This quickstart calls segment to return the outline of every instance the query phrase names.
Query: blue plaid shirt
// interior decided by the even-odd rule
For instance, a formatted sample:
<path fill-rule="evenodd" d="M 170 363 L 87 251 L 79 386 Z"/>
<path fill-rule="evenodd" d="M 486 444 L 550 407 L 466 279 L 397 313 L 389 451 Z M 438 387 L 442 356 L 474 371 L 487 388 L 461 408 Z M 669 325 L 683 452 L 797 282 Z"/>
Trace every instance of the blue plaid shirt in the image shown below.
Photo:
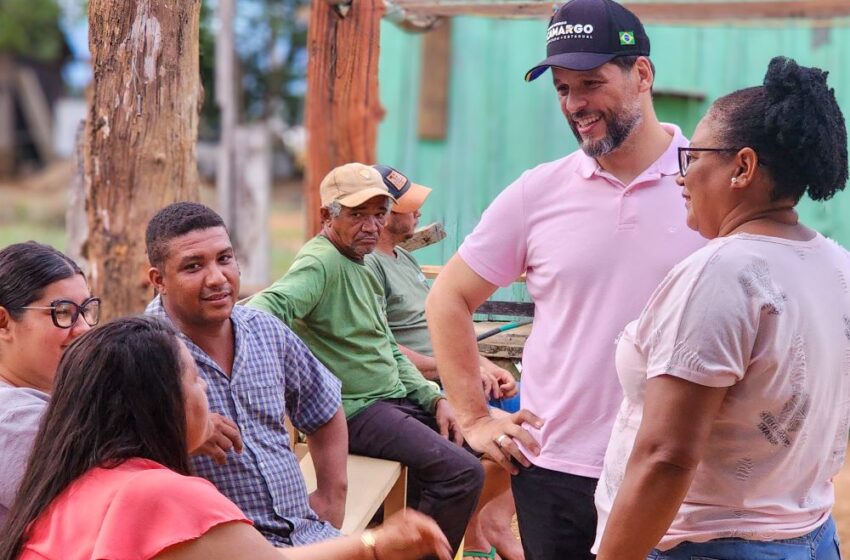
<path fill-rule="evenodd" d="M 335 537 L 341 534 L 330 524 L 321 520 L 309 506 L 306 486 L 284 425 L 284 415 L 288 414 L 294 426 L 308 435 L 329 421 L 341 406 L 340 382 L 316 359 L 300 339 L 280 321 L 265 312 L 236 305 L 231 315 L 235 336 L 235 349 L 232 375 L 228 376 L 202 349 L 181 333 L 181 337 L 186 344 L 207 384 L 210 410 L 232 419 L 240 428 L 244 449 L 241 454 L 229 452 L 226 465 L 220 466 L 205 456 L 193 457 L 196 473 L 207 479 L 239 507 L 269 541 L 276 546 L 307 544 Z M 146 313 L 170 321 L 158 295 L 147 307 Z"/>

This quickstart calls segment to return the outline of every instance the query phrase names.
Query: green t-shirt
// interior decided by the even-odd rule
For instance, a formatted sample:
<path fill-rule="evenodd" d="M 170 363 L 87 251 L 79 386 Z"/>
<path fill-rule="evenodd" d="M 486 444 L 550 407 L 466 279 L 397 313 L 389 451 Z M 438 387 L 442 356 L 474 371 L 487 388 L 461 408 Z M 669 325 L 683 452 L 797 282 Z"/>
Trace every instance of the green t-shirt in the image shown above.
<path fill-rule="evenodd" d="M 399 350 L 386 321 L 382 290 L 374 276 L 367 267 L 347 258 L 326 238 L 317 236 L 306 243 L 299 252 L 288 272 L 276 282 L 252 298 L 248 305 L 274 314 L 292 328 L 323 364 L 341 380 L 343 405 L 346 417 L 350 418 L 365 407 L 378 400 L 407 397 L 428 412 L 433 412 L 441 394 L 437 385 L 425 379 L 418 370 Z"/>
<path fill-rule="evenodd" d="M 421 354 L 432 356 L 433 350 L 425 316 L 425 301 L 430 289 L 418 263 L 410 253 L 400 247 L 396 247 L 396 258 L 377 250 L 366 256 L 365 263 L 375 275 L 383 289 L 385 299 L 386 313 L 388 324 L 397 342 Z"/>

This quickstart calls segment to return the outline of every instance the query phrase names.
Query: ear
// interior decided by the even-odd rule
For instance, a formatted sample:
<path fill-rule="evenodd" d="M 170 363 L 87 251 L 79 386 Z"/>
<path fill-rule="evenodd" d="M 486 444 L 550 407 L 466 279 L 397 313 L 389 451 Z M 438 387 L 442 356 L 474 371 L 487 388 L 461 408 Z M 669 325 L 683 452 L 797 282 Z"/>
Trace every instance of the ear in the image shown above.
<path fill-rule="evenodd" d="M 320 212 L 321 222 L 324 223 L 330 222 L 331 218 L 330 213 L 328 209 L 324 207 L 320 207 Z"/>
<path fill-rule="evenodd" d="M 648 58 L 643 56 L 641 56 L 636 60 L 634 68 L 637 72 L 639 81 L 639 92 L 651 91 L 654 82 L 654 77 L 651 64 Z"/>
<path fill-rule="evenodd" d="M 11 338 L 11 328 L 13 320 L 10 314 L 6 308 L 0 306 L 0 340 L 7 341 Z"/>
<path fill-rule="evenodd" d="M 736 163 L 735 174 L 732 178 L 731 185 L 732 189 L 741 189 L 749 187 L 752 183 L 754 177 L 758 167 L 758 155 L 751 147 L 745 147 L 738 152 L 735 157 Z"/>
<path fill-rule="evenodd" d="M 164 278 L 162 273 L 157 267 L 151 266 L 148 271 L 148 278 L 151 284 L 155 289 L 158 294 L 165 294 L 167 290 L 166 289 L 164 283 Z"/>

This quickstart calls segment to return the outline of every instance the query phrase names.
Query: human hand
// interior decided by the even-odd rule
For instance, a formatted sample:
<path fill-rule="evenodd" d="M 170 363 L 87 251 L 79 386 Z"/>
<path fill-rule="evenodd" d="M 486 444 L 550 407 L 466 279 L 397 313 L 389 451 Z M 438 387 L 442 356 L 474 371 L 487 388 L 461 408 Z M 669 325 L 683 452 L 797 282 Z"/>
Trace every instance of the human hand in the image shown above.
<path fill-rule="evenodd" d="M 441 398 L 437 402 L 435 410 L 435 417 L 441 435 L 459 445 L 463 445 L 463 437 L 458 422 L 450 405 L 445 398 Z"/>
<path fill-rule="evenodd" d="M 322 492 L 321 488 L 309 494 L 309 505 L 313 509 L 320 519 L 327 521 L 340 530 L 344 519 L 345 511 L 346 494 L 344 491 L 341 496 L 337 495 L 333 496 L 326 492 Z"/>
<path fill-rule="evenodd" d="M 493 416 L 484 416 L 471 423 L 464 432 L 465 439 L 472 449 L 486 454 L 502 467 L 512 474 L 518 474 L 517 463 L 525 467 L 530 466 L 530 462 L 517 445 L 517 441 L 536 456 L 541 451 L 538 443 L 533 437 L 522 425 L 526 423 L 538 428 L 542 427 L 544 421 L 526 409 L 522 409 L 516 413 Z"/>
<path fill-rule="evenodd" d="M 374 557 L 378 560 L 417 560 L 424 557 L 433 555 L 442 560 L 451 560 L 451 548 L 446 538 L 434 520 L 414 510 L 406 509 L 391 516 L 381 526 L 374 530 L 375 545 L 374 550 Z"/>
<path fill-rule="evenodd" d="M 514 396 L 518 390 L 516 381 L 510 372 L 493 364 L 492 362 L 486 361 L 486 365 L 479 367 L 484 391 L 488 398 L 496 399 L 507 398 Z"/>
<path fill-rule="evenodd" d="M 204 455 L 210 457 L 216 464 L 221 465 L 226 464 L 227 458 L 227 452 L 233 449 L 236 453 L 241 453 L 243 449 L 243 445 L 238 425 L 233 420 L 216 413 L 211 413 L 209 416 L 210 427 L 209 428 L 210 436 L 201 446 L 191 452 L 194 455 Z"/>

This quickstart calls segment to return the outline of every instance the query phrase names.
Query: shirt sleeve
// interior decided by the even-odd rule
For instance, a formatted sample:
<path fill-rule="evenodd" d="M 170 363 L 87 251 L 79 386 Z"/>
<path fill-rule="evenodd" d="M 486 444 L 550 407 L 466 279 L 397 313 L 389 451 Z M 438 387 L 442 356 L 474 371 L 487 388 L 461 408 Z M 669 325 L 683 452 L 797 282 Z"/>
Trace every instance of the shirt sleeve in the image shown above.
<path fill-rule="evenodd" d="M 764 262 L 742 263 L 736 258 L 718 258 L 718 248 L 705 248 L 673 269 L 653 294 L 638 323 L 636 341 L 647 361 L 647 378 L 669 374 L 704 386 L 725 387 L 733 385 L 742 379 L 747 369 L 758 332 L 761 309 L 755 300 L 747 295 L 747 277 L 756 277 L 764 272 L 761 268 L 768 265 Z"/>
<path fill-rule="evenodd" d="M 276 316 L 290 326 L 295 319 L 301 319 L 310 313 L 320 301 L 325 287 L 326 275 L 323 265 L 319 260 L 311 256 L 305 256 L 295 261 L 289 271 L 272 285 L 252 297 L 247 306 L 266 311 Z"/>
<path fill-rule="evenodd" d="M 251 524 L 238 507 L 216 490 L 210 482 L 200 478 L 183 476 L 166 469 L 155 469 L 141 472 L 118 491 L 112 501 L 101 526 L 91 557 L 105 559 L 152 558 L 171 546 L 199 538 L 215 526 L 233 521 Z"/>
<path fill-rule="evenodd" d="M 342 406 L 341 393 L 341 383 L 312 353 L 303 341 L 285 326 L 282 325 L 285 346 L 282 357 L 286 370 L 285 398 L 287 413 L 293 425 L 300 431 L 308 435 L 328 422 Z"/>
<path fill-rule="evenodd" d="M 501 193 L 497 197 L 484 212 L 479 223 L 465 239 L 458 251 L 459 256 L 472 270 L 486 281 L 499 286 L 506 287 L 512 283 L 526 270 L 527 258 L 527 231 L 525 221 L 523 175 Z"/>
<path fill-rule="evenodd" d="M 34 402 L 30 404 L 17 407 L 0 415 L 0 504 L 9 510 L 15 498 L 26 468 L 40 421 L 46 407 L 46 402 Z"/>

